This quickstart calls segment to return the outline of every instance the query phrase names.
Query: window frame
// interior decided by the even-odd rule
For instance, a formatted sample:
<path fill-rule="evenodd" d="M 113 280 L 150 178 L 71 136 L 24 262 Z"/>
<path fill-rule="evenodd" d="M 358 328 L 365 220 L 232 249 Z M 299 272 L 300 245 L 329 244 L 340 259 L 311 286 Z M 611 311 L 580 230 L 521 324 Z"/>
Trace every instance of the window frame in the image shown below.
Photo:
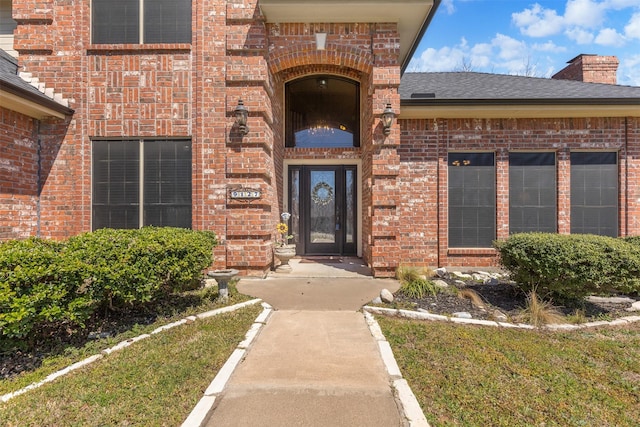
<path fill-rule="evenodd" d="M 183 18 L 188 21 L 189 35 L 181 34 L 177 27 L 173 35 L 173 40 L 151 41 L 147 41 L 154 34 L 171 34 L 164 31 L 148 32 L 148 27 L 155 27 L 147 21 L 147 13 L 151 13 L 149 7 L 145 8 L 146 4 L 152 0 L 120 0 L 120 1 L 133 3 L 131 7 L 135 7 L 137 12 L 137 19 L 135 23 L 137 36 L 135 41 L 131 40 L 96 40 L 97 35 L 95 21 L 101 18 L 94 16 L 98 7 L 95 2 L 103 2 L 107 7 L 112 0 L 92 0 L 90 17 L 91 21 L 91 32 L 90 36 L 92 45 L 120 45 L 124 44 L 143 45 L 168 44 L 191 44 L 193 39 L 193 4 L 192 0 L 181 0 L 189 4 L 188 14 Z M 161 29 L 166 28 L 162 20 L 156 25 L 160 25 Z M 175 0 L 173 0 L 168 3 L 178 7 L 180 6 L 175 4 Z M 186 21 L 181 23 L 186 25 Z M 179 17 L 177 15 L 169 15 Z M 159 2 L 158 7 L 161 7 Z M 132 21 L 131 25 L 134 25 Z"/>
<path fill-rule="evenodd" d="M 571 234 L 592 234 L 616 237 L 620 236 L 620 176 L 619 151 L 576 151 L 570 152 L 570 230 Z M 585 191 L 579 196 L 574 184 L 577 186 L 576 178 L 579 172 L 575 166 L 588 166 L 610 166 L 610 178 L 615 181 L 615 192 L 612 187 L 607 188 L 601 185 L 599 186 L 600 204 L 586 204 L 586 197 L 593 198 L 596 192 L 591 187 L 589 192 L 584 184 Z M 586 227 L 584 219 L 584 212 L 581 213 L 583 219 L 579 229 L 578 222 L 578 208 L 598 210 L 598 223 L 592 227 Z M 597 154 L 612 156 L 615 163 L 591 163 L 577 164 L 574 159 L 578 156 L 583 155 L 599 155 Z M 614 194 L 615 203 L 603 205 L 602 202 L 603 196 Z M 607 218 L 615 218 L 615 225 L 612 227 L 607 227 L 602 220 Z M 581 195 L 583 196 L 585 203 L 581 204 L 575 203 Z M 615 230 L 615 233 L 603 233 L 602 231 L 607 228 Z M 598 168 L 599 176 L 602 177 L 603 168 Z M 603 183 L 602 179 L 596 181 L 600 184 Z M 606 207 L 610 210 L 609 215 L 605 209 Z M 580 174 L 586 178 L 588 174 Z M 601 212 L 605 212 L 605 215 L 600 215 Z M 595 174 L 595 170 L 590 172 Z M 593 231 L 597 228 L 597 232 Z"/>
<path fill-rule="evenodd" d="M 492 247 L 492 242 L 497 238 L 497 177 L 496 156 L 495 152 L 479 151 L 452 152 L 447 153 L 447 170 L 448 218 L 447 227 L 449 248 L 479 248 L 483 249 Z M 475 185 L 467 186 L 467 178 L 474 174 L 481 179 L 479 174 L 483 172 L 491 176 L 491 186 L 482 187 L 482 183 L 478 181 Z M 482 210 L 488 211 L 490 209 L 491 213 L 488 219 L 482 217 Z M 452 186 L 453 182 L 462 180 L 462 186 Z M 466 225 L 471 218 L 475 221 L 475 226 Z M 462 174 L 459 178 L 454 176 L 456 170 L 460 170 Z M 491 165 L 481 164 L 487 161 L 489 155 L 491 158 Z M 481 163 L 476 166 L 472 157 L 476 157 Z M 483 188 L 488 190 L 482 193 L 475 191 Z M 459 191 L 461 195 L 454 195 L 454 191 Z M 477 203 L 472 202 L 477 195 Z M 456 197 L 461 203 L 455 202 Z M 467 219 L 464 214 L 470 214 Z M 455 236 L 457 230 L 460 236 Z M 491 233 L 491 239 L 486 238 Z M 491 169 L 477 169 L 481 167 Z M 470 171 L 465 174 L 464 170 Z M 474 243 L 469 244 L 473 239 Z M 468 199 L 469 204 L 465 204 Z"/>
<path fill-rule="evenodd" d="M 558 228 L 557 214 L 558 210 L 557 205 L 558 184 L 557 179 L 557 153 L 554 151 L 544 151 L 517 151 L 509 152 L 509 234 L 513 234 L 525 232 L 543 232 L 556 233 Z M 535 213 L 537 227 L 524 226 L 525 220 L 521 221 L 523 225 L 514 230 L 513 224 L 516 210 L 524 211 L 526 210 L 531 213 Z M 552 164 L 544 164 L 540 163 L 532 164 L 515 164 L 515 156 L 539 156 L 552 156 L 553 160 Z M 542 171 L 541 176 L 535 177 L 538 179 L 537 186 L 527 186 L 525 182 L 527 178 L 526 173 L 526 167 L 544 168 L 548 170 Z M 523 190 L 523 197 L 518 198 L 514 191 L 516 187 L 513 182 L 518 178 L 513 174 L 522 172 L 523 186 L 517 188 Z M 548 216 L 552 219 L 546 227 L 540 227 L 540 222 L 545 219 L 544 210 L 553 207 L 553 214 Z M 533 195 L 538 201 L 538 203 L 514 203 L 515 199 L 524 200 L 524 194 Z M 540 202 L 545 195 L 543 190 L 554 191 L 551 199 L 553 203 L 541 205 Z M 541 187 L 540 179 L 544 179 L 552 176 L 553 181 L 548 188 Z M 536 172 L 532 168 L 529 172 Z M 524 191 L 527 189 L 531 190 L 528 192 Z"/>
<path fill-rule="evenodd" d="M 193 183 L 192 162 L 192 140 L 188 138 L 125 138 L 119 139 L 101 138 L 92 140 L 91 169 L 91 230 L 102 228 L 140 228 L 146 226 L 169 226 L 192 229 L 193 200 L 192 187 Z M 123 221 L 118 222 L 109 218 L 106 224 L 96 218 L 107 211 L 110 218 L 113 209 L 119 206 L 126 210 L 127 206 L 136 209 L 135 216 L 129 219 L 125 211 Z M 166 159 L 149 157 L 155 152 L 148 147 L 155 144 L 172 143 L 170 150 L 174 150 L 177 154 Z M 131 172 L 132 161 L 128 158 L 112 160 L 111 153 L 112 144 L 131 144 L 122 150 L 128 152 L 135 163 L 135 172 L 126 175 L 126 171 Z M 99 163 L 107 163 L 107 175 L 111 174 L 113 168 L 117 172 L 125 170 L 124 183 L 113 180 L 108 176 L 106 181 L 99 178 L 104 175 L 105 166 L 99 168 Z M 124 199 L 131 199 L 130 192 L 135 191 L 135 201 L 130 200 L 126 203 L 112 203 L 111 198 L 113 186 L 120 186 L 124 188 L 121 194 L 113 197 Z M 188 154 L 181 157 L 177 153 L 179 145 L 188 145 Z M 150 213 L 154 208 L 163 219 L 156 221 L 154 217 L 150 218 Z M 106 148 L 109 153 L 107 157 L 97 157 L 98 152 Z M 166 215 L 174 210 L 174 221 L 168 221 Z M 162 174 L 174 174 L 172 179 L 167 180 L 162 178 Z M 162 183 L 166 184 L 170 190 L 162 194 Z M 149 190 L 151 184 L 159 188 L 155 194 Z M 168 147 L 157 147 L 156 153 L 166 151 Z M 151 162 L 158 163 L 153 176 L 154 170 Z M 167 195 L 175 200 L 167 202 Z M 125 225 L 122 227 L 114 226 L 113 223 Z M 115 162 L 124 160 L 124 165 Z M 150 194 L 156 196 L 152 201 Z M 129 150 L 135 144 L 135 150 Z M 103 148 L 98 146 L 104 144 Z"/>
<path fill-rule="evenodd" d="M 285 101 L 284 116 L 284 125 L 285 147 L 290 148 L 334 148 L 347 149 L 360 147 L 361 143 L 362 124 L 361 115 L 362 106 L 361 93 L 361 85 L 360 81 L 350 78 L 342 76 L 329 74 L 313 74 L 303 76 L 286 82 L 284 86 Z M 330 146 L 332 145 L 305 146 L 297 145 L 296 140 L 291 109 L 293 95 L 290 90 L 291 86 L 297 83 L 303 84 L 305 82 L 311 80 L 316 81 L 325 80 L 327 85 L 331 85 L 331 81 L 337 81 L 346 83 L 352 85 L 355 91 L 354 98 L 354 103 L 355 110 L 354 114 L 355 120 L 353 135 L 352 140 L 352 144 L 346 146 L 342 145 Z"/>

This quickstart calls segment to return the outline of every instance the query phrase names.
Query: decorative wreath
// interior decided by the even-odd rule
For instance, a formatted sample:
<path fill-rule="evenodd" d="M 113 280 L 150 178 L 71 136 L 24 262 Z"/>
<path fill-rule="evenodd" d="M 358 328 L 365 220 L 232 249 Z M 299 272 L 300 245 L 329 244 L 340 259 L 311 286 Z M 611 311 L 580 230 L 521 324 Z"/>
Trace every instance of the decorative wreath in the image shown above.
<path fill-rule="evenodd" d="M 333 190 L 331 186 L 325 182 L 320 182 L 315 185 L 311 193 L 311 197 L 314 203 L 321 206 L 325 206 L 329 204 L 332 200 L 333 194 Z M 323 196 L 320 192 L 324 189 L 327 192 Z"/>

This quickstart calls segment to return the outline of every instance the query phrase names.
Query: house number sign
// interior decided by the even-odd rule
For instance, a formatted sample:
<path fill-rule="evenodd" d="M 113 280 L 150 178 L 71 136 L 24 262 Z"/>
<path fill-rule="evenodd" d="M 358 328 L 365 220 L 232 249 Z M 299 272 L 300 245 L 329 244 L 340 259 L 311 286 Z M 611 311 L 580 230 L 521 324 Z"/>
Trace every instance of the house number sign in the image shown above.
<path fill-rule="evenodd" d="M 245 188 L 241 188 L 239 189 L 235 189 L 230 191 L 230 198 L 233 199 L 247 200 L 258 199 L 261 197 L 261 192 L 260 190 Z"/>

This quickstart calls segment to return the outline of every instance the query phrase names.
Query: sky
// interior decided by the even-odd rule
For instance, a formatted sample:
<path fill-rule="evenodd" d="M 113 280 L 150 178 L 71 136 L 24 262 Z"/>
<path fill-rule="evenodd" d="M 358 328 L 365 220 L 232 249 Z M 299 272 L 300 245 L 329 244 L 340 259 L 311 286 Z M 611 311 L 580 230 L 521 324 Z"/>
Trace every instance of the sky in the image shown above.
<path fill-rule="evenodd" d="M 640 86 L 640 0 L 442 0 L 439 7 L 407 68 L 407 71 L 468 71 L 531 76 L 536 77 L 549 77 L 565 67 L 568 61 L 581 54 L 595 54 L 607 56 L 617 56 L 620 62 L 617 75 L 619 85 Z"/>

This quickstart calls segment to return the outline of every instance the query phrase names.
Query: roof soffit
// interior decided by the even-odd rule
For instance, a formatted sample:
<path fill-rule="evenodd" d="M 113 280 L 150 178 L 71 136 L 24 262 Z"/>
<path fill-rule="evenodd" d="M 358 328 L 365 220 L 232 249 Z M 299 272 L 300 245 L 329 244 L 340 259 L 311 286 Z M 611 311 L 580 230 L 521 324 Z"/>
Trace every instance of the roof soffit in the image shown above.
<path fill-rule="evenodd" d="M 439 0 L 343 0 L 260 0 L 259 4 L 263 14 L 269 23 L 386 23 L 393 22 L 397 23 L 400 36 L 400 63 L 405 64 L 419 42 Z"/>

